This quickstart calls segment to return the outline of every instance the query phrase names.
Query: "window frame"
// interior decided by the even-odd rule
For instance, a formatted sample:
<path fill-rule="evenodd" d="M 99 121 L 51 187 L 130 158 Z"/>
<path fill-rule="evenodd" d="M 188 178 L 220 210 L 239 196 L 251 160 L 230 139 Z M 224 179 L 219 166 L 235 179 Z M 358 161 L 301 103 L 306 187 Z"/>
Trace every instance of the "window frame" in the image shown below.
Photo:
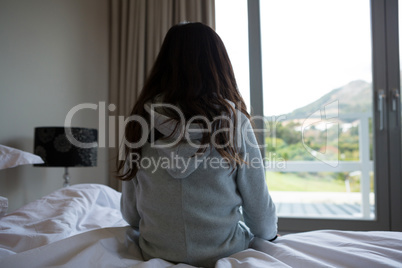
<path fill-rule="evenodd" d="M 398 119 L 401 123 L 400 102 L 397 104 L 399 113 L 392 110 L 390 97 L 393 89 L 400 90 L 398 19 L 398 0 L 370 0 L 371 13 L 373 90 L 373 118 L 375 126 L 373 138 L 375 161 L 374 165 L 375 183 L 375 198 L 376 216 L 374 220 L 359 220 L 292 218 L 280 217 L 278 224 L 280 232 L 308 231 L 322 229 L 359 230 L 365 231 L 372 230 L 402 230 L 402 216 L 400 212 L 402 208 L 401 157 L 401 126 L 396 123 Z M 263 98 L 262 57 L 260 15 L 260 0 L 248 0 L 249 57 L 250 79 L 250 95 L 251 111 L 253 116 L 263 116 Z M 383 115 L 378 112 L 378 93 L 380 89 L 384 89 L 386 93 L 386 107 Z M 380 131 L 379 124 L 380 116 L 385 116 L 384 129 Z M 258 141 L 263 145 L 264 139 L 264 133 L 256 133 Z M 263 122 L 255 122 L 256 128 L 263 129 Z M 264 148 L 260 151 L 264 157 Z"/>

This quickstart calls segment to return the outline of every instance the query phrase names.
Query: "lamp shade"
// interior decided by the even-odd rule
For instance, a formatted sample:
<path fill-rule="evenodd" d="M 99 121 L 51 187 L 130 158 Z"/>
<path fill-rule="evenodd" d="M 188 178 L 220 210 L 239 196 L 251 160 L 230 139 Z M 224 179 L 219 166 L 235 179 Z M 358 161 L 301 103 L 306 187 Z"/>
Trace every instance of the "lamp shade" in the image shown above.
<path fill-rule="evenodd" d="M 42 167 L 82 167 L 97 166 L 97 148 L 96 144 L 93 146 L 88 146 L 89 144 L 93 144 L 97 142 L 98 132 L 96 129 L 73 127 L 68 128 L 62 127 L 35 127 L 34 148 L 34 152 L 42 158 L 44 162 L 43 164 L 36 164 L 33 166 Z M 72 138 L 76 141 L 70 143 L 71 137 L 70 135 L 70 141 L 67 136 L 68 133 L 72 134 Z"/>

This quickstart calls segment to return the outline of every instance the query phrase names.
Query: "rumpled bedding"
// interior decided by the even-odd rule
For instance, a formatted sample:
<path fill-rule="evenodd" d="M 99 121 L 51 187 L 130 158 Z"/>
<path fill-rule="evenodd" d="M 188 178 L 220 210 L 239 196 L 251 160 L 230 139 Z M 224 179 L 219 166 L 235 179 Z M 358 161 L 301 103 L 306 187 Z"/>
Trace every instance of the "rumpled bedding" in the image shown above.
<path fill-rule="evenodd" d="M 0 267 L 146 267 L 194 267 L 186 264 L 174 264 L 161 259 L 143 261 L 140 249 L 136 243 L 136 236 L 120 215 L 120 193 L 105 185 L 91 184 L 80 184 L 58 190 L 11 213 L 0 219 Z M 269 242 L 256 238 L 253 242 L 251 248 L 222 259 L 216 263 L 216 268 L 231 267 L 388 267 L 402 267 L 402 233 L 377 231 L 367 232 L 338 231 L 334 230 L 321 230 L 310 232 L 291 234 L 280 237 L 273 242 Z"/>

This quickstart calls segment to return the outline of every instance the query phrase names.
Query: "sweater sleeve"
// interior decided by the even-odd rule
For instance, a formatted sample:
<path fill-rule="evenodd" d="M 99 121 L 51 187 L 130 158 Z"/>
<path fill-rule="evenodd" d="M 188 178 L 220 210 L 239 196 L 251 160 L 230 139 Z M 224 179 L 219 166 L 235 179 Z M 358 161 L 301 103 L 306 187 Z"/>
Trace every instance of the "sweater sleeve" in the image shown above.
<path fill-rule="evenodd" d="M 136 193 L 135 188 L 136 178 L 133 179 L 129 181 L 123 181 L 122 184 L 121 207 L 121 212 L 124 220 L 128 222 L 130 226 L 137 230 L 138 230 L 139 226 L 140 217 L 138 212 L 137 210 Z"/>
<path fill-rule="evenodd" d="M 269 194 L 265 179 L 265 171 L 263 162 L 256 138 L 252 127 L 250 121 L 247 119 L 243 121 L 241 129 L 241 136 L 240 151 L 241 155 L 246 162 L 238 166 L 237 173 L 237 186 L 243 200 L 242 204 L 244 220 L 252 233 L 257 237 L 267 240 L 271 240 L 275 238 L 277 234 L 277 219 L 275 206 Z"/>

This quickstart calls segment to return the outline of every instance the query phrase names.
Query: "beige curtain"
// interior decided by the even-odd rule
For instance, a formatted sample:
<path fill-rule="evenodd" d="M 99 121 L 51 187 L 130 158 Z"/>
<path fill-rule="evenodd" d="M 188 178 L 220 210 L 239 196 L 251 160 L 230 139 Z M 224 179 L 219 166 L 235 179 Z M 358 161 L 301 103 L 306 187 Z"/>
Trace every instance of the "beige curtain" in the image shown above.
<path fill-rule="evenodd" d="M 166 33 L 171 26 L 183 21 L 202 22 L 215 29 L 215 0 L 110 0 L 110 51 L 109 92 L 109 103 L 116 106 L 116 110 L 108 112 L 111 117 L 123 116 L 127 117 L 136 100 L 156 57 Z M 109 123 L 109 162 L 110 178 L 109 185 L 117 190 L 121 190 L 121 182 L 114 177 L 116 168 L 115 167 L 119 144 L 118 137 L 124 133 L 119 133 L 117 118 L 115 125 Z"/>

